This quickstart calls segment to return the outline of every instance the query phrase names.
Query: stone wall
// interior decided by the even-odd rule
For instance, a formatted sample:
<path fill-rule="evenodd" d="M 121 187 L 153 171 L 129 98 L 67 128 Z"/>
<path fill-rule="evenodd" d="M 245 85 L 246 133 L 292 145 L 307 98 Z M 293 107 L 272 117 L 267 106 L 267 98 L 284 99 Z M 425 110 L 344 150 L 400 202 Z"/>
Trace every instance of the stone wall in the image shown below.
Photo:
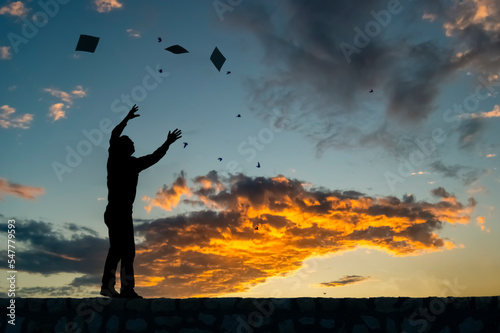
<path fill-rule="evenodd" d="M 11 299 L 0 299 L 1 308 L 8 314 L 0 318 L 1 332 L 49 332 L 54 333 L 113 332 L 147 332 L 158 333 L 175 332 L 188 333 L 221 332 L 241 333 L 258 332 L 306 332 L 310 333 L 325 332 L 387 332 L 391 333 L 412 332 L 461 332 L 465 333 L 482 332 L 500 332 L 500 297 L 426 298 L 342 298 L 297 298 L 289 299 L 267 298 L 208 298 L 168 299 L 162 298 L 137 300 L 131 299 L 89 298 L 82 299 L 62 298 L 34 299 L 15 298 L 15 326 L 8 324 Z"/>

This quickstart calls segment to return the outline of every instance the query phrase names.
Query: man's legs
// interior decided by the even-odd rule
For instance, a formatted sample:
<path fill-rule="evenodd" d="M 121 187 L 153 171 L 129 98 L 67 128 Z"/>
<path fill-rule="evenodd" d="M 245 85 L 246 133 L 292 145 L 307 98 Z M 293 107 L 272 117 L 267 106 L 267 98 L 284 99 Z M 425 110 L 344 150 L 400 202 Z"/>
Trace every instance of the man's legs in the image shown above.
<path fill-rule="evenodd" d="M 114 287 L 116 282 L 116 272 L 118 264 L 121 258 L 120 243 L 121 236 L 119 227 L 117 227 L 117 222 L 113 216 L 107 210 L 104 215 L 105 224 L 107 225 L 110 245 L 104 267 L 103 277 L 102 278 L 101 295 L 105 296 L 114 297 L 118 297 L 119 295 L 116 291 Z"/>
<path fill-rule="evenodd" d="M 120 297 L 135 298 L 142 298 L 134 292 L 135 282 L 133 264 L 135 256 L 135 244 L 132 215 L 125 215 L 120 212 L 110 212 L 106 211 L 105 216 L 105 221 L 109 231 L 110 247 L 105 265 L 105 270 L 103 276 L 103 287 L 109 288 L 114 293 L 118 296 L 114 288 L 116 278 L 115 274 L 119 260 L 121 260 L 121 267 L 120 274 L 121 286 Z"/>
<path fill-rule="evenodd" d="M 124 222 L 122 231 L 121 258 L 121 268 L 120 272 L 121 284 L 121 293 L 126 292 L 132 291 L 135 286 L 134 271 L 133 264 L 135 256 L 135 242 L 134 235 L 132 218 L 131 217 L 126 221 L 122 221 Z"/>

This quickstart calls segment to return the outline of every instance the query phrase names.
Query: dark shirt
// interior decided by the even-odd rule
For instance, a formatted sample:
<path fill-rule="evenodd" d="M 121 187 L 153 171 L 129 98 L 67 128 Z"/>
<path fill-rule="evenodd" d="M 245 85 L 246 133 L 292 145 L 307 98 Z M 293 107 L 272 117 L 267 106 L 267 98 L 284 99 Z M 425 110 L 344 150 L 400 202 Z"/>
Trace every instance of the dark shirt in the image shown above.
<path fill-rule="evenodd" d="M 135 199 L 139 173 L 157 162 L 164 156 L 169 146 L 163 146 L 157 149 L 154 153 L 138 158 L 131 156 L 123 156 L 115 147 L 116 141 L 111 138 L 110 142 L 110 146 L 108 150 L 109 154 L 107 165 L 107 173 L 108 201 L 107 210 L 124 214 L 132 214 L 133 204 Z"/>

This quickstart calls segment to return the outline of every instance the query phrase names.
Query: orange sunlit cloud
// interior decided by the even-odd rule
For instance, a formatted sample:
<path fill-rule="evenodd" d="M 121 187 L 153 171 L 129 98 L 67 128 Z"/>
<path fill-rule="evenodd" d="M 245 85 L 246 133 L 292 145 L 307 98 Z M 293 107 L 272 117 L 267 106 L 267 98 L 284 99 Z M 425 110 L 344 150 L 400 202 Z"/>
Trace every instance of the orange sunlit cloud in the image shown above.
<path fill-rule="evenodd" d="M 173 207 L 177 206 L 181 200 L 181 196 L 186 195 L 190 196 L 191 194 L 190 189 L 187 187 L 185 179 L 183 174 L 179 177 L 173 185 L 169 189 L 165 184 L 156 194 L 155 198 L 151 198 L 147 196 L 143 196 L 142 200 L 147 202 L 150 204 L 144 208 L 149 212 L 151 211 L 152 207 L 156 206 L 168 211 L 171 211 Z"/>
<path fill-rule="evenodd" d="M 0 178 L 0 200 L 3 199 L 4 194 L 15 196 L 25 199 L 34 200 L 38 196 L 44 194 L 45 190 L 40 187 L 27 186 L 9 182 L 6 179 Z"/>
<path fill-rule="evenodd" d="M 0 15 L 7 15 L 16 16 L 20 17 L 25 15 L 29 11 L 28 10 L 24 5 L 22 1 L 15 1 L 5 6 L 0 8 Z"/>
<path fill-rule="evenodd" d="M 114 9 L 122 8 L 122 4 L 117 0 L 95 0 L 94 3 L 95 1 L 96 8 L 98 12 L 103 13 L 109 12 Z"/>
<path fill-rule="evenodd" d="M 500 32 L 500 24 L 496 18 L 496 12 L 494 9 L 498 6 L 496 0 L 472 0 L 460 2 L 455 6 L 456 14 L 453 18 L 453 21 L 448 21 L 443 24 L 447 36 L 451 36 L 455 34 L 455 32 L 462 31 L 472 26 L 482 27 L 486 31 Z"/>
<path fill-rule="evenodd" d="M 437 199 L 436 203 L 418 201 L 411 195 L 401 200 L 395 197 L 371 197 L 355 191 L 331 191 L 305 186 L 306 182 L 281 177 L 271 178 L 260 177 L 254 178 L 238 175 L 223 177 L 213 171 L 207 175 L 195 178 L 189 189 L 190 197 L 178 201 L 180 192 L 176 191 L 159 206 L 170 209 L 178 202 L 191 205 L 199 210 L 138 225 L 135 230 L 145 241 L 137 246 L 138 262 L 145 263 L 138 270 L 141 275 L 166 278 L 154 287 L 147 289 L 144 293 L 161 294 L 167 297 L 211 296 L 243 291 L 274 276 L 279 276 L 297 270 L 307 258 L 351 250 L 362 247 L 384 251 L 395 256 L 417 255 L 456 248 L 452 241 L 441 238 L 437 233 L 447 224 L 468 223 L 476 202 L 471 198 L 466 206 L 458 201 L 455 196 L 442 188 L 435 189 L 432 193 Z M 164 186 L 160 196 L 178 186 L 186 191 L 186 181 L 182 174 L 171 187 Z"/>
<path fill-rule="evenodd" d="M 481 230 L 483 231 L 490 232 L 490 230 L 489 229 L 485 227 L 485 217 L 483 216 L 479 216 L 476 218 L 476 222 L 479 227 L 480 225 Z"/>
<path fill-rule="evenodd" d="M 30 124 L 33 119 L 33 114 L 25 114 L 21 116 L 13 116 L 16 111 L 15 108 L 11 107 L 8 105 L 4 105 L 0 107 L 0 127 L 7 128 L 15 128 L 28 129 Z"/>
<path fill-rule="evenodd" d="M 51 105 L 49 108 L 49 116 L 53 118 L 54 120 L 58 120 L 62 118 L 66 118 L 65 107 L 66 106 L 62 103 L 58 103 Z"/>
<path fill-rule="evenodd" d="M 495 118 L 500 117 L 500 105 L 495 105 L 494 109 L 492 111 L 479 113 L 480 114 L 470 114 L 470 117 L 473 118 Z"/>
<path fill-rule="evenodd" d="M 3 60 L 11 59 L 12 57 L 11 47 L 9 46 L 0 46 L 0 59 Z"/>
<path fill-rule="evenodd" d="M 66 112 L 70 107 L 73 103 L 73 99 L 78 98 L 82 98 L 87 95 L 87 91 L 79 84 L 70 94 L 61 90 L 50 88 L 45 88 L 44 91 L 61 100 L 61 102 L 53 104 L 49 108 L 49 113 L 48 115 L 56 121 L 63 118 L 66 118 Z"/>

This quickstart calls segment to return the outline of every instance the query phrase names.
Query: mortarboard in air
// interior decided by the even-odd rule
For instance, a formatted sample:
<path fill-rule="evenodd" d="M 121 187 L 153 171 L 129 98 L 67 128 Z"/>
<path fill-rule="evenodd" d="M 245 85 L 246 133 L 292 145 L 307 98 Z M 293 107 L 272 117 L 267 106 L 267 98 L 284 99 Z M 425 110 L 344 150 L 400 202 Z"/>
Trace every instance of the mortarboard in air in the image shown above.
<path fill-rule="evenodd" d="M 94 53 L 100 39 L 101 38 L 87 35 L 80 35 L 80 37 L 75 51 L 83 51 L 87 52 Z"/>
<path fill-rule="evenodd" d="M 173 45 L 165 49 L 166 50 L 171 52 L 175 54 L 190 53 L 186 49 L 179 45 Z"/>
<path fill-rule="evenodd" d="M 217 69 L 220 71 L 226 59 L 222 54 L 216 46 L 211 56 L 210 59 Z"/>

